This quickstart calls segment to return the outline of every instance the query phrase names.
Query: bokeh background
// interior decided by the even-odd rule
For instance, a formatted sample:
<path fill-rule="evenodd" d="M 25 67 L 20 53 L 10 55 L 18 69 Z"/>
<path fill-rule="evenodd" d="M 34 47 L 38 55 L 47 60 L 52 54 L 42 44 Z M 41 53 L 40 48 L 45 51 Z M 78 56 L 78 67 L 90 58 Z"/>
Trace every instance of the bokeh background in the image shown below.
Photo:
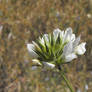
<path fill-rule="evenodd" d="M 61 30 L 65 29 L 64 30 L 68 27 L 72 27 L 73 31 L 77 36 L 81 34 L 81 41 L 86 41 L 87 43 L 86 48 L 87 50 L 85 54 L 86 55 L 80 56 L 75 60 L 68 64 L 64 66 L 65 68 L 66 75 L 71 82 L 73 87 L 75 90 L 75 92 L 92 92 L 92 0 L 0 0 L 0 92 L 69 92 L 69 90 L 63 80 L 59 73 L 58 73 L 54 71 L 47 71 L 32 65 L 32 63 L 27 51 L 26 45 L 27 43 L 31 43 L 31 41 L 37 39 L 41 34 L 48 33 L 52 33 L 55 28 L 60 28 Z"/>

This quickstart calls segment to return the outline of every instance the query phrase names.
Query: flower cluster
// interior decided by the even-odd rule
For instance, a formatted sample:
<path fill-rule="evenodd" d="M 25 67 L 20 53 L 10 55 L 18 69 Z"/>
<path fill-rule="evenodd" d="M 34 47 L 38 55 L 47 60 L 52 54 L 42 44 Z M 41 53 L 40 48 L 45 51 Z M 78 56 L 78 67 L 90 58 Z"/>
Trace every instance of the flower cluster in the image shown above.
<path fill-rule="evenodd" d="M 72 29 L 70 28 L 68 28 L 64 31 L 59 30 L 61 29 L 55 29 L 53 32 L 53 34 L 44 34 L 43 37 L 38 37 L 40 38 L 35 41 L 37 42 L 32 41 L 32 44 L 27 44 L 27 48 L 31 58 L 32 58 L 32 61 L 37 64 L 42 65 L 45 67 L 51 68 L 60 67 L 60 65 L 65 63 L 68 62 L 72 61 L 73 59 L 77 58 L 78 55 L 82 55 L 84 54 L 86 50 L 85 48 L 86 42 L 81 43 L 80 45 L 79 41 L 80 43 L 80 36 L 76 38 L 75 36 L 76 35 L 72 33 Z"/>

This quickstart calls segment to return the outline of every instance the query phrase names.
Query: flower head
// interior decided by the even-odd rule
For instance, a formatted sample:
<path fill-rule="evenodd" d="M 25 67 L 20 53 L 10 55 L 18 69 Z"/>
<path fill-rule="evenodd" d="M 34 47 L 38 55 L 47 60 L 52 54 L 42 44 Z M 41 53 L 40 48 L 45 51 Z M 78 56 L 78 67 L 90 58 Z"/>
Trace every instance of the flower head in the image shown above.
<path fill-rule="evenodd" d="M 30 55 L 32 59 L 32 61 L 44 66 L 51 68 L 57 67 L 64 63 L 69 62 L 78 57 L 76 56 L 78 55 L 82 55 L 84 54 L 86 50 L 85 48 L 86 42 L 79 44 L 80 40 L 80 36 L 76 38 L 75 36 L 76 35 L 72 33 L 72 29 L 70 28 L 68 28 L 64 31 L 59 30 L 61 29 L 55 29 L 53 32 L 53 34 L 44 34 L 43 37 L 39 37 L 39 38 L 36 42 L 32 41 L 32 44 L 27 44 L 27 48 Z"/>

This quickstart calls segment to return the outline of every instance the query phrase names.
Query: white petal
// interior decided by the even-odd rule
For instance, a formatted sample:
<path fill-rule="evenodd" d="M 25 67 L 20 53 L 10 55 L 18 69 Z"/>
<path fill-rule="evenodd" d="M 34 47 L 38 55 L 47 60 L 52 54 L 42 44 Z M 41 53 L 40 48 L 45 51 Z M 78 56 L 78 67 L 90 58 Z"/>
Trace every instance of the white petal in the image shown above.
<path fill-rule="evenodd" d="M 53 33 L 55 41 L 56 41 L 57 38 L 61 31 L 61 30 L 57 28 L 57 29 L 54 30 Z"/>
<path fill-rule="evenodd" d="M 44 67 L 48 69 L 52 69 L 55 68 L 55 65 L 47 62 L 43 62 Z"/>
<path fill-rule="evenodd" d="M 66 29 L 64 37 L 63 42 L 68 41 L 72 40 L 71 39 L 72 33 L 72 29 L 70 27 Z"/>
<path fill-rule="evenodd" d="M 44 46 L 44 41 L 43 36 L 41 39 L 39 36 L 39 39 L 42 45 L 43 44 Z"/>
<path fill-rule="evenodd" d="M 73 49 L 73 43 L 71 41 L 65 45 L 63 51 L 63 55 L 65 55 L 65 56 L 71 53 L 72 53 Z"/>
<path fill-rule="evenodd" d="M 37 58 L 39 56 L 33 51 L 35 50 L 35 46 L 32 44 L 27 44 L 27 48 L 31 58 Z"/>
<path fill-rule="evenodd" d="M 83 55 L 86 51 L 85 44 L 86 46 L 86 42 L 82 43 L 75 48 L 75 53 L 79 55 Z"/>
<path fill-rule="evenodd" d="M 41 65 L 42 65 L 39 60 L 35 59 L 32 60 L 34 64 Z"/>
<path fill-rule="evenodd" d="M 70 32 L 68 33 L 72 34 L 72 28 L 70 27 L 69 26 L 66 30 L 66 32 Z"/>
<path fill-rule="evenodd" d="M 80 36 L 78 37 L 77 37 L 73 43 L 73 46 L 74 48 L 79 44 L 80 40 Z"/>
<path fill-rule="evenodd" d="M 63 44 L 65 42 L 69 42 L 70 41 L 74 42 L 76 37 L 75 38 L 75 34 L 72 33 L 72 28 L 68 27 L 70 28 L 67 28 L 63 37 Z"/>
<path fill-rule="evenodd" d="M 48 34 L 44 34 L 43 36 L 43 40 L 44 38 L 48 43 L 49 41 Z"/>
<path fill-rule="evenodd" d="M 77 58 L 77 55 L 73 53 L 70 54 L 65 56 L 65 61 L 68 62 L 72 61 L 73 59 Z"/>
<path fill-rule="evenodd" d="M 75 40 L 75 34 L 72 34 L 71 37 L 71 41 L 74 42 Z"/>
<path fill-rule="evenodd" d="M 60 34 L 60 35 L 63 39 L 64 35 L 64 31 L 61 31 Z"/>

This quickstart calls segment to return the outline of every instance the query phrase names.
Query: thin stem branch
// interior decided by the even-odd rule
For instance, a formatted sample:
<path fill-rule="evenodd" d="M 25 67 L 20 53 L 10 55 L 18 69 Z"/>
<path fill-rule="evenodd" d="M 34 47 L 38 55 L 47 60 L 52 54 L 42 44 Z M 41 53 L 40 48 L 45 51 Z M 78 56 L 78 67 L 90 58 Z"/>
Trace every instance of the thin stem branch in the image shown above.
<path fill-rule="evenodd" d="M 71 92 L 74 92 L 72 87 L 69 81 L 66 77 L 63 72 L 60 71 L 61 75 L 65 81 L 67 85 Z"/>

